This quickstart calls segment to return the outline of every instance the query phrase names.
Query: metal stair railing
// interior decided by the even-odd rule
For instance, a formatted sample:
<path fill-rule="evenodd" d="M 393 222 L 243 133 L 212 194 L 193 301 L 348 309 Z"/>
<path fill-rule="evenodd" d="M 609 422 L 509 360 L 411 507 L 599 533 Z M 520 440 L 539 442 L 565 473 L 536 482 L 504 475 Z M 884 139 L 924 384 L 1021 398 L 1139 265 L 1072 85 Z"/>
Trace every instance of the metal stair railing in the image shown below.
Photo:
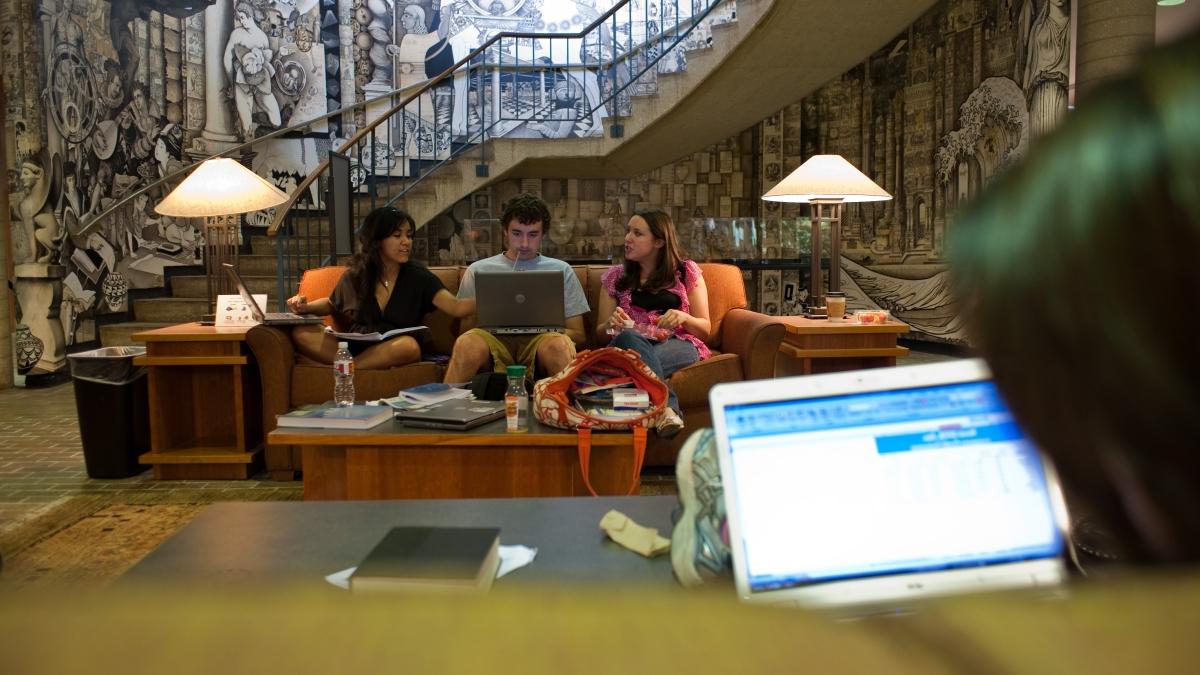
<path fill-rule="evenodd" d="M 349 217 L 329 218 L 330 160 L 327 156 L 293 191 L 288 202 L 277 208 L 267 235 L 275 238 L 279 306 L 295 287 L 303 270 L 332 263 L 346 248 L 335 254 L 335 235 L 343 242 L 352 241 L 354 227 L 370 210 L 420 196 L 425 180 L 454 160 L 477 154 L 476 175 L 487 176 L 487 141 L 509 135 L 550 139 L 603 134 L 603 119 L 629 115 L 631 94 L 654 92 L 660 61 L 684 46 L 686 38 L 720 5 L 734 0 L 667 0 L 657 17 L 647 2 L 636 11 L 632 0 L 622 0 L 578 32 L 498 33 L 412 92 L 390 96 L 394 104 L 384 110 L 379 98 L 365 110 L 366 124 L 333 151 L 349 161 L 349 194 Z M 459 29 L 453 12 L 442 18 L 443 47 L 450 50 Z M 454 105 L 458 97 L 466 97 L 468 105 Z"/>

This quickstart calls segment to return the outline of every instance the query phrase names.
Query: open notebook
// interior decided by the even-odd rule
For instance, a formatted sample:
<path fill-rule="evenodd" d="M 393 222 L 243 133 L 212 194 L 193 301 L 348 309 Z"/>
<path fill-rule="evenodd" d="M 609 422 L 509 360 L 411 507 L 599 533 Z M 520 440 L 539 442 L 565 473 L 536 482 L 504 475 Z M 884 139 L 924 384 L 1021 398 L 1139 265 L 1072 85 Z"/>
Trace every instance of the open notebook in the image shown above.
<path fill-rule="evenodd" d="M 1053 470 L 1018 427 L 980 360 L 964 361 L 719 385 L 709 394 L 719 451 L 737 591 L 747 601 L 823 606 L 877 606 L 896 609 L 914 600 L 945 593 L 1057 585 L 1065 578 L 1066 510 Z"/>

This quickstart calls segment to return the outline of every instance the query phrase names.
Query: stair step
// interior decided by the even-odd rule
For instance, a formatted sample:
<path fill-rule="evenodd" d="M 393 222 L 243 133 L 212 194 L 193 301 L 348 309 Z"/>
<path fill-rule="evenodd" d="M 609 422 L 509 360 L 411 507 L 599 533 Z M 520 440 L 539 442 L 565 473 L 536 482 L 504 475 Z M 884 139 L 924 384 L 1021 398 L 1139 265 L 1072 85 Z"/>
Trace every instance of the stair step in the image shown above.
<path fill-rule="evenodd" d="M 273 254 L 258 254 L 240 255 L 238 261 L 238 266 L 239 272 L 243 277 L 262 276 L 274 277 L 278 271 L 278 262 L 276 256 Z"/>
<path fill-rule="evenodd" d="M 316 239 L 287 237 L 286 241 L 285 250 L 290 253 L 305 253 L 318 249 L 328 249 L 329 245 L 327 236 Z M 274 256 L 276 252 L 276 239 L 270 237 L 257 235 L 250 238 L 251 250 L 254 255 L 267 255 Z"/>
<path fill-rule="evenodd" d="M 201 316 L 209 312 L 209 300 L 204 298 L 180 298 L 167 297 L 163 298 L 134 299 L 134 314 L 138 322 L 164 323 L 173 324 L 199 320 Z"/>
<path fill-rule="evenodd" d="M 176 276 L 171 278 L 171 297 L 180 298 L 208 298 L 208 292 L 207 277 L 200 275 L 195 276 Z M 250 291 L 255 294 L 265 293 L 273 298 L 277 292 L 277 282 L 275 276 L 254 276 L 242 274 L 242 279 Z"/>
<path fill-rule="evenodd" d="M 132 335 L 145 331 L 165 327 L 173 324 L 169 323 L 147 322 L 124 322 L 102 325 L 100 327 L 100 339 L 102 347 L 118 346 L 141 345 L 142 343 L 133 340 Z"/>

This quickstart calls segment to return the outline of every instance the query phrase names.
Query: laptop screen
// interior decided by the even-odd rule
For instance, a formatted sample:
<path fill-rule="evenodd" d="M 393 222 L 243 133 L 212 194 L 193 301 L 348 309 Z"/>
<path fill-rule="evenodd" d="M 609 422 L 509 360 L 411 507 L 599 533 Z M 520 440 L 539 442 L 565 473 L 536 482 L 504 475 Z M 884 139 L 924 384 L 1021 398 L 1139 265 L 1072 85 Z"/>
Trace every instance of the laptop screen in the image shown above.
<path fill-rule="evenodd" d="M 1060 556 L 1064 546 L 1045 470 L 1037 450 L 1018 428 L 992 382 L 986 380 L 800 399 L 725 406 L 723 423 L 728 437 L 730 473 L 725 476 L 728 510 L 737 512 L 741 550 L 749 592 L 758 593 L 833 581 L 968 568 Z"/>

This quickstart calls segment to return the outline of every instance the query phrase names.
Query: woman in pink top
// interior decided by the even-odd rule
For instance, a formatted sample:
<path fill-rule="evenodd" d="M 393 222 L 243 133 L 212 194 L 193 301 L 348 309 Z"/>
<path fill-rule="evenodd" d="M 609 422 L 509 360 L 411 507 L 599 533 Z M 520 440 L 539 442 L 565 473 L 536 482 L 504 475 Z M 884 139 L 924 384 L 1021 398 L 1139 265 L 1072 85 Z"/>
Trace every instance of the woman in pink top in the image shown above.
<path fill-rule="evenodd" d="M 699 266 L 694 261 L 682 259 L 674 226 L 669 215 L 660 211 L 645 211 L 634 214 L 627 226 L 623 265 L 615 265 L 602 276 L 602 284 L 606 292 L 600 295 L 598 316 L 608 318 L 597 326 L 597 338 L 600 344 L 611 339 L 610 346 L 636 350 L 650 369 L 665 382 L 675 371 L 708 357 L 711 353 L 704 342 L 711 329 L 706 286 Z M 658 425 L 657 434 L 669 438 L 684 428 L 675 391 L 669 390 L 669 410 Z"/>

